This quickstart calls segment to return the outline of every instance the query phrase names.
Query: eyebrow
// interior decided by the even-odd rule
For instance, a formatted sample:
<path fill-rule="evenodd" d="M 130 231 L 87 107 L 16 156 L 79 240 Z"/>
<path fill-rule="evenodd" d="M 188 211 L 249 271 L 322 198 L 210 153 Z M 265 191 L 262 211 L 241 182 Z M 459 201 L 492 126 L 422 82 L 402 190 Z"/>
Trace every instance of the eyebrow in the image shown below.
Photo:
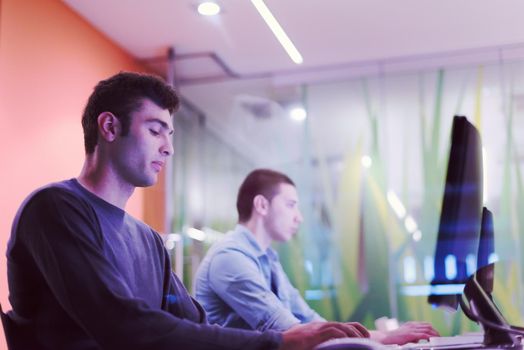
<path fill-rule="evenodd" d="M 171 135 L 174 133 L 174 130 L 170 128 L 168 124 L 162 120 L 157 118 L 151 118 L 144 121 L 147 123 L 156 123 L 160 124 L 163 129 L 167 129 L 170 136 Z"/>

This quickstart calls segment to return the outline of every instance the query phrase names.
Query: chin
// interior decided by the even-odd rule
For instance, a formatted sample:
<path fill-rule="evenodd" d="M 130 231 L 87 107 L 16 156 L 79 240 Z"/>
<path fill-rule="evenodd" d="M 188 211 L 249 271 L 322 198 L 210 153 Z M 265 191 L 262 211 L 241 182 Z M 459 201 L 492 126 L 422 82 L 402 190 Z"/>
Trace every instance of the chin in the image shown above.
<path fill-rule="evenodd" d="M 290 236 L 280 237 L 282 238 L 278 241 L 282 242 L 286 242 L 290 241 L 293 237 L 292 235 Z"/>
<path fill-rule="evenodd" d="M 157 182 L 156 178 L 154 181 L 151 181 L 147 183 L 143 186 L 141 187 L 149 187 L 155 185 Z"/>
<path fill-rule="evenodd" d="M 134 183 L 135 187 L 149 187 L 154 185 L 157 183 L 157 179 L 155 176 L 154 178 L 144 179 L 140 181 L 135 184 Z"/>

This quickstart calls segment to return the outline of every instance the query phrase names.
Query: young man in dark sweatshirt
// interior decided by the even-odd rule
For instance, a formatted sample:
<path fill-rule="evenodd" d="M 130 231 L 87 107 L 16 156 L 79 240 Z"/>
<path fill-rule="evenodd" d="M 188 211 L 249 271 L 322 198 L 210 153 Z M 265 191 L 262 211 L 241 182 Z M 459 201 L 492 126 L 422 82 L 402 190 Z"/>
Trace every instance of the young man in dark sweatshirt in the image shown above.
<path fill-rule="evenodd" d="M 191 298 L 182 284 L 171 271 L 169 259 L 158 234 L 150 227 L 125 212 L 126 203 L 136 187 L 147 187 L 156 183 L 159 173 L 173 152 L 172 140 L 173 128 L 172 115 L 180 103 L 174 90 L 156 77 L 134 73 L 120 73 L 98 83 L 88 101 L 82 119 L 86 156 L 80 175 L 76 178 L 48 185 L 32 193 L 21 206 L 15 218 L 7 252 L 9 289 L 12 307 L 6 332 L 9 343 L 23 349 L 67 349 L 71 350 L 112 349 L 194 349 L 308 349 L 332 337 L 367 336 L 367 331 L 358 324 L 316 324 L 281 333 L 273 331 L 260 332 L 229 329 L 207 323 L 205 313 L 199 304 Z"/>

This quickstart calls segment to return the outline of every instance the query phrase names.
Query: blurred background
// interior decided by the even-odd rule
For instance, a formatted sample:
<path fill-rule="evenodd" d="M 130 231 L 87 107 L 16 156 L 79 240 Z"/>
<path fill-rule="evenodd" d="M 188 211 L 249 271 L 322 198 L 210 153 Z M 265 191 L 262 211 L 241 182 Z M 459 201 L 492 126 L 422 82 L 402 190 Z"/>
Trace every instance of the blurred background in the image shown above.
<path fill-rule="evenodd" d="M 498 262 L 495 299 L 510 323 L 521 324 L 524 313 L 523 269 L 524 181 L 521 173 L 524 148 L 524 35 L 522 2 L 450 1 L 423 3 L 414 0 L 386 1 L 310 0 L 216 0 L 220 12 L 211 16 L 198 0 L 117 1 L 0 0 L 0 131 L 2 175 L 0 222 L 0 241 L 5 252 L 12 220 L 21 201 L 36 187 L 78 175 L 83 161 L 83 144 L 80 117 L 86 100 L 97 81 L 122 70 L 144 71 L 158 74 L 174 85 L 184 99 L 175 119 L 175 155 L 157 187 L 136 191 L 127 209 L 161 232 L 172 255 L 173 268 L 192 293 L 192 277 L 209 246 L 236 224 L 235 196 L 242 179 L 254 168 L 267 167 L 287 173 L 296 183 L 305 220 L 298 235 L 288 244 L 276 245 L 286 272 L 310 305 L 327 319 L 360 321 L 369 327 L 380 316 L 431 321 L 442 334 L 454 334 L 478 329 L 461 314 L 431 308 L 424 290 L 433 278 L 433 257 L 438 227 L 453 115 L 465 115 L 479 130 L 483 139 L 485 176 L 484 203 L 493 211 Z M 9 309 L 5 261 L 2 257 L 0 302 Z M 283 47 L 273 32 L 288 40 L 293 46 Z M 277 20 L 277 30 L 268 26 Z"/>

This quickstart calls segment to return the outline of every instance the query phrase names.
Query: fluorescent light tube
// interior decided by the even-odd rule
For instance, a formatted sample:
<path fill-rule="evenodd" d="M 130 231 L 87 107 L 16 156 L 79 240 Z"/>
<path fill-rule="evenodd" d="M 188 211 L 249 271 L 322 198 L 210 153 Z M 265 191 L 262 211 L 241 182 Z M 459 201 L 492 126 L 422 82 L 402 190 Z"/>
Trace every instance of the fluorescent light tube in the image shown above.
<path fill-rule="evenodd" d="M 263 0 L 250 0 L 271 30 L 285 50 L 295 64 L 300 64 L 304 61 L 300 53 L 285 32 L 264 2 Z"/>

